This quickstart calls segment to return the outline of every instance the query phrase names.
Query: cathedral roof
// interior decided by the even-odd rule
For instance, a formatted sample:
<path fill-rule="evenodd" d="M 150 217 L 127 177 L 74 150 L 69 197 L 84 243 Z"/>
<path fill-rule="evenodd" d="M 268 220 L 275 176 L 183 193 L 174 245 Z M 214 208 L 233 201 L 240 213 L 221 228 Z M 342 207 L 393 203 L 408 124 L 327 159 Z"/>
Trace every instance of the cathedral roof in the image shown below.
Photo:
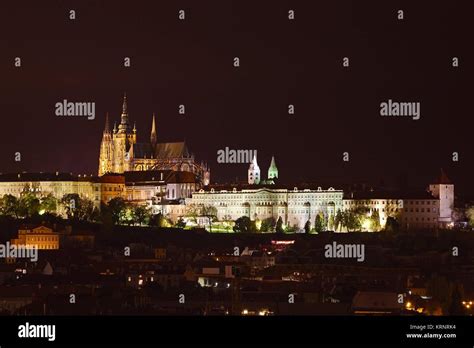
<path fill-rule="evenodd" d="M 189 152 L 185 143 L 186 142 L 170 142 L 166 143 L 157 143 L 156 148 L 155 155 L 156 153 L 156 158 L 161 159 L 174 158 L 189 157 Z"/>
<path fill-rule="evenodd" d="M 176 158 L 189 157 L 189 152 L 185 143 L 186 142 L 170 142 L 166 143 L 158 143 L 153 151 L 153 146 L 149 143 L 134 143 L 134 158 L 148 158 L 169 159 Z"/>
<path fill-rule="evenodd" d="M 137 158 L 150 158 L 154 157 L 154 152 L 152 148 L 152 145 L 148 143 L 134 143 L 133 146 L 134 157 Z"/>

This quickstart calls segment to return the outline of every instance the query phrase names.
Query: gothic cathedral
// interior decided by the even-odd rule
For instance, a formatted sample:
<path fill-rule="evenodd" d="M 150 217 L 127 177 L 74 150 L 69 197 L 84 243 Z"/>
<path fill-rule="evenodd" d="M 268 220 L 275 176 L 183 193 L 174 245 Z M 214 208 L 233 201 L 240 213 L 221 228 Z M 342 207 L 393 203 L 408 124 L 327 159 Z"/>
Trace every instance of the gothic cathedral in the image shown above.
<path fill-rule="evenodd" d="M 208 166 L 202 162 L 199 164 L 195 163 L 194 155 L 189 153 L 185 142 L 176 142 L 162 143 L 158 142 L 156 130 L 155 116 L 153 113 L 150 141 L 145 143 L 137 143 L 137 133 L 136 126 L 131 128 L 129 120 L 126 95 L 124 95 L 122 111 L 120 123 L 117 128 L 115 123 L 112 132 L 110 128 L 108 114 L 106 116 L 106 121 L 100 148 L 99 165 L 99 176 L 110 173 L 122 173 L 130 171 L 167 170 L 191 172 L 195 174 L 198 182 L 207 186 L 210 182 L 210 170 Z"/>

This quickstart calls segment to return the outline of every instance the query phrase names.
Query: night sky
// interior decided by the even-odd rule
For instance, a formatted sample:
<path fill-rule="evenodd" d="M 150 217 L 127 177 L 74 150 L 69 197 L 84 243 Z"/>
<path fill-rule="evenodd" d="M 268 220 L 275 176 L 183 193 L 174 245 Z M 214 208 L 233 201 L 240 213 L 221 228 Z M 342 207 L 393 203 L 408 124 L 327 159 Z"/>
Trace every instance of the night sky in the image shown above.
<path fill-rule="evenodd" d="M 472 131 L 473 22 L 470 1 L 265 1 L 188 1 L 20 1 L 0 4 L 0 95 L 2 140 L 0 172 L 35 171 L 59 171 L 97 174 L 99 148 L 106 111 L 113 120 L 119 120 L 123 93 L 127 93 L 130 118 L 137 123 L 139 142 L 149 139 L 152 112 L 156 113 L 159 142 L 185 140 L 196 157 L 208 161 L 211 167 L 212 183 L 246 179 L 248 164 L 217 164 L 217 149 L 257 149 L 259 165 L 265 178 L 271 155 L 275 155 L 281 179 L 287 182 L 306 181 L 328 183 L 354 182 L 389 183 L 404 178 L 410 185 L 424 188 L 443 166 L 456 185 L 456 194 L 474 194 L 471 182 L 474 166 Z M 421 102 L 421 120 L 380 117 L 379 104 L 387 99 Z M 96 118 L 92 122 L 83 117 L 56 117 L 54 104 L 63 100 L 96 102 Z M 186 10 L 186 21 L 177 20 L 179 9 Z M 22 68 L 14 68 L 14 57 L 22 57 Z M 186 115 L 178 115 L 178 104 L 186 104 Z M 123 67 L 123 57 L 131 57 L 131 68 Z M 349 164 L 341 161 L 344 150 L 350 153 Z M 233 57 L 240 57 L 241 68 L 233 68 Z M 295 115 L 288 115 L 287 104 L 295 104 Z M 288 9 L 295 9 L 295 21 L 288 20 Z M 452 68 L 452 56 L 459 57 L 459 68 Z M 350 57 L 350 68 L 343 68 L 342 58 Z M 20 164 L 13 160 L 17 150 L 23 155 Z M 452 162 L 452 151 L 459 151 L 459 162 Z M 76 20 L 69 20 L 69 9 L 76 10 Z M 398 9 L 404 10 L 405 20 L 397 20 Z"/>

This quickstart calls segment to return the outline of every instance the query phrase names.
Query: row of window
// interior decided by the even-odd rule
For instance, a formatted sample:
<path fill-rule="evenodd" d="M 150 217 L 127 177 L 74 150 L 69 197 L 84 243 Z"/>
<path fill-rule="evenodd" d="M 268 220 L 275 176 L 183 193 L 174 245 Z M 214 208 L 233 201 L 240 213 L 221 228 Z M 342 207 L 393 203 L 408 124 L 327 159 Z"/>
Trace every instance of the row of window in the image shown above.
<path fill-rule="evenodd" d="M 28 239 L 28 241 L 56 241 L 58 240 L 58 236 L 41 237 L 37 237 L 29 236 Z"/>
<path fill-rule="evenodd" d="M 396 205 L 394 204 L 416 205 L 435 205 L 439 201 L 435 200 L 420 201 L 418 200 L 390 200 L 384 201 L 386 200 L 380 201 L 369 200 L 367 201 L 345 201 L 344 204 L 347 205 L 375 205 L 380 204 L 384 205 L 387 204 L 387 205 L 391 204 Z"/>

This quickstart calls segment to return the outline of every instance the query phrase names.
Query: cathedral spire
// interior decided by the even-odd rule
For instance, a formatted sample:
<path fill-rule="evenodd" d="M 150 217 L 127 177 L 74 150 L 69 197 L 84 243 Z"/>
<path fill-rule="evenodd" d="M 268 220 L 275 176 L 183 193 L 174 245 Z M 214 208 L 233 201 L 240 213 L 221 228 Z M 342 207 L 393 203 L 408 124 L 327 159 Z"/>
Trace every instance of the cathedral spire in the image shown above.
<path fill-rule="evenodd" d="M 123 104 L 122 108 L 121 121 L 119 127 L 119 129 L 120 133 L 125 132 L 123 133 L 128 133 L 130 130 L 128 115 L 127 98 L 126 93 L 124 93 Z"/>
<path fill-rule="evenodd" d="M 106 116 L 105 123 L 104 132 L 105 133 L 110 133 L 109 115 L 107 111 Z"/>
<path fill-rule="evenodd" d="M 123 104 L 122 109 L 122 115 L 124 114 L 128 114 L 127 105 L 127 99 L 126 92 L 124 92 Z"/>
<path fill-rule="evenodd" d="M 152 119 L 152 123 L 150 139 L 152 145 L 155 146 L 157 142 L 156 127 L 155 118 L 155 114 L 153 113 Z"/>

